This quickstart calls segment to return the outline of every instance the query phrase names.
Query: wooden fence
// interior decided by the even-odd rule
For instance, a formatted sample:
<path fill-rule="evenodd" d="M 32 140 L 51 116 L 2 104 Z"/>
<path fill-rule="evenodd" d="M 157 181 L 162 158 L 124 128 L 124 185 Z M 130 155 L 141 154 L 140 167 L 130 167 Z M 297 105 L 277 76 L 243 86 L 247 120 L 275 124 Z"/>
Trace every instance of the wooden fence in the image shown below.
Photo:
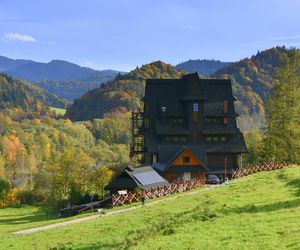
<path fill-rule="evenodd" d="M 285 168 L 286 167 L 290 165 L 291 165 L 291 163 L 283 162 L 281 163 L 263 163 L 253 166 L 247 166 L 243 168 L 234 170 L 232 172 L 232 179 L 241 177 L 249 175 L 255 173 L 264 171 L 268 171 Z"/>
<path fill-rule="evenodd" d="M 170 194 L 181 192 L 184 192 L 194 188 L 202 187 L 206 184 L 205 183 L 204 179 L 200 178 L 196 178 L 198 179 L 193 179 L 189 181 L 178 181 L 171 184 L 167 186 L 159 187 L 147 190 L 140 191 L 134 192 L 128 192 L 127 194 L 123 194 L 117 195 L 115 194 L 111 195 L 112 201 L 112 206 L 118 206 L 132 203 L 141 201 L 142 196 L 144 196 L 145 200 L 150 199 L 151 199 L 163 196 Z"/>

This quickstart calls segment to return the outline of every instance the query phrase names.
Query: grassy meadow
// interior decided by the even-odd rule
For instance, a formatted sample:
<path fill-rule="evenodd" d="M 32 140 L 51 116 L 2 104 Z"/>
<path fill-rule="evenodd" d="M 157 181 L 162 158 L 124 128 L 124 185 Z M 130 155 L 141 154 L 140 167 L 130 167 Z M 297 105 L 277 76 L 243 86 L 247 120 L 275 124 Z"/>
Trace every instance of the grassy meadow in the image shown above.
<path fill-rule="evenodd" d="M 66 109 L 53 107 L 49 107 L 51 111 L 54 111 L 57 115 L 61 115 L 61 116 L 65 115 L 66 111 Z"/>
<path fill-rule="evenodd" d="M 0 249 L 79 249 L 83 250 L 90 249 L 287 249 L 300 249 L 300 167 L 291 167 L 285 169 L 260 173 L 238 179 L 227 186 L 181 197 L 151 206 L 146 206 L 126 213 L 112 215 L 80 223 L 26 235 L 12 235 L 11 232 L 21 229 L 52 223 L 60 220 L 46 221 L 44 212 L 41 208 L 25 207 L 0 209 Z"/>

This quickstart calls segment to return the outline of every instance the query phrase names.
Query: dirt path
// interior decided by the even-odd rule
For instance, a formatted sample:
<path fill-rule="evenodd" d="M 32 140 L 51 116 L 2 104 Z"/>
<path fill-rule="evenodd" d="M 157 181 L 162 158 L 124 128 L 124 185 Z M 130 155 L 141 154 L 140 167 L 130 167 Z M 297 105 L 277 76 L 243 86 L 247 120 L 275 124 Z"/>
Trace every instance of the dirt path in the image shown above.
<path fill-rule="evenodd" d="M 101 217 L 128 212 L 139 208 L 141 207 L 141 205 L 137 205 L 129 208 L 118 210 L 107 212 L 104 214 L 98 214 L 72 220 L 43 226 L 42 226 L 18 231 L 11 233 L 16 235 L 29 234 L 36 232 L 42 231 L 59 227 L 67 225 L 69 225 L 86 221 Z M 180 197 L 189 195 L 193 195 L 197 193 L 201 192 L 220 187 L 219 185 L 215 185 L 213 186 L 209 186 L 203 189 L 196 190 L 191 192 L 182 193 L 175 196 L 167 197 L 154 201 L 145 203 L 145 206 L 149 206 L 171 200 L 174 200 Z"/>

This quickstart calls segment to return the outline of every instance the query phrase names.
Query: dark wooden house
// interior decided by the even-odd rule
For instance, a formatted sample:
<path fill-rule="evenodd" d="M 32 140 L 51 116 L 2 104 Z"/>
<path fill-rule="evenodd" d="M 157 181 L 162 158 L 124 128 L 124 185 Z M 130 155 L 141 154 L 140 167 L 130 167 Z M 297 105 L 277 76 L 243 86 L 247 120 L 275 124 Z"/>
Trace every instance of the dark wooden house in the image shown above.
<path fill-rule="evenodd" d="M 164 177 L 170 182 L 179 178 L 188 180 L 195 177 L 204 176 L 205 174 L 230 175 L 233 168 L 237 168 L 242 166 L 241 154 L 247 152 L 243 136 L 237 126 L 236 120 L 237 116 L 234 106 L 235 98 L 232 91 L 231 81 L 226 79 L 199 79 L 198 73 L 184 75 L 181 79 L 155 79 L 147 80 L 144 99 L 144 109 L 138 112 L 133 112 L 133 141 L 132 154 L 142 154 L 144 164 L 150 164 Z"/>

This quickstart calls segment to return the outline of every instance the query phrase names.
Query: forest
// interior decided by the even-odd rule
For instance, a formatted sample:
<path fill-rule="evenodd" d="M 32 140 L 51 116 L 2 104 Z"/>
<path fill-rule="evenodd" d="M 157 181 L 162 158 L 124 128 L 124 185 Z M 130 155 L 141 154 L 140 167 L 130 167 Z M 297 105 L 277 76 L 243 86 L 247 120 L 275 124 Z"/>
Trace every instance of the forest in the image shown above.
<path fill-rule="evenodd" d="M 129 159 L 129 153 L 131 140 L 130 111 L 140 107 L 146 78 L 179 78 L 185 73 L 159 61 L 138 68 L 125 75 L 117 75 L 116 79 L 96 89 L 88 91 L 68 109 L 65 118 L 48 108 L 55 102 L 60 103 L 60 99 L 36 87 L 22 81 L 14 79 L 4 74 L 0 75 L 1 84 L 0 89 L 1 104 L 0 121 L 0 206 L 8 206 L 22 203 L 29 204 L 42 204 L 48 207 L 58 208 L 70 204 L 77 204 L 97 199 L 105 194 L 104 186 L 127 164 L 137 165 L 137 159 Z M 263 117 L 264 125 L 259 128 L 245 127 L 244 133 L 249 153 L 243 157 L 246 163 L 251 164 L 266 161 L 279 161 L 300 162 L 300 51 L 295 49 L 274 48 L 220 70 L 215 76 L 232 78 L 234 88 L 239 100 L 238 111 L 242 112 L 241 117 L 247 116 L 252 123 L 256 121 L 255 114 Z"/>
<path fill-rule="evenodd" d="M 129 113 L 113 113 L 107 114 L 101 119 L 74 123 L 68 119 L 61 119 L 49 111 L 42 116 L 31 119 L 23 118 L 19 120 L 12 120 L 8 114 L 18 113 L 19 109 L 14 109 L 0 114 L 0 206 L 9 206 L 21 203 L 30 204 L 44 204 L 49 207 L 60 207 L 65 206 L 69 203 L 76 204 L 93 200 L 103 196 L 105 192 L 104 188 L 114 175 L 128 163 L 136 164 L 129 159 L 130 129 Z M 19 117 L 17 114 L 12 117 Z"/>

